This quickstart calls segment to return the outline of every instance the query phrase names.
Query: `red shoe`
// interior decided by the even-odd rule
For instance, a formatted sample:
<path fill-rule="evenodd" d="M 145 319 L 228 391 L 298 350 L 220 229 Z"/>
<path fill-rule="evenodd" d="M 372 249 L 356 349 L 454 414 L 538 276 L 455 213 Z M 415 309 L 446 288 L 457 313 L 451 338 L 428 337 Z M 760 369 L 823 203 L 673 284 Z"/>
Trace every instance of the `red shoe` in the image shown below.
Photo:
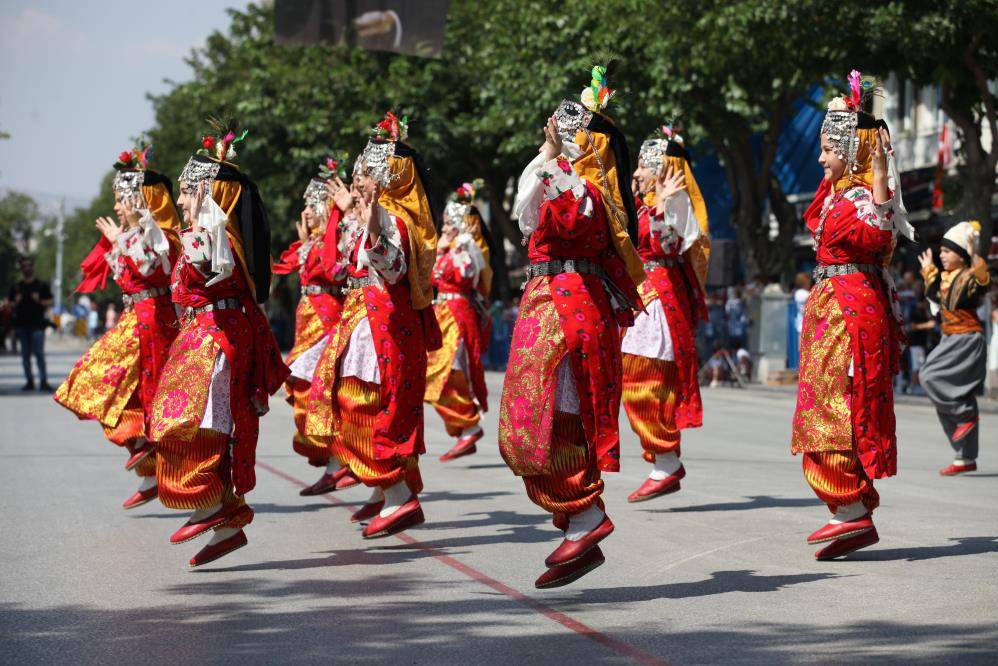
<path fill-rule="evenodd" d="M 212 562 L 246 545 L 248 541 L 244 531 L 240 529 L 236 534 L 215 544 L 210 544 L 201 549 L 189 562 L 190 567 L 197 567 Z"/>
<path fill-rule="evenodd" d="M 477 452 L 476 442 L 484 436 L 484 430 L 479 430 L 478 432 L 459 439 L 457 443 L 454 447 L 439 458 L 440 462 L 445 462 Z"/>
<path fill-rule="evenodd" d="M 350 522 L 354 523 L 367 521 L 376 516 L 378 516 L 384 505 L 384 500 L 366 503 L 357 511 L 351 515 Z"/>
<path fill-rule="evenodd" d="M 978 470 L 977 469 L 976 461 L 965 465 L 950 464 L 950 465 L 939 470 L 939 474 L 943 476 L 954 476 Z"/>
<path fill-rule="evenodd" d="M 174 533 L 170 538 L 171 544 L 178 544 L 189 541 L 222 524 L 228 520 L 234 512 L 223 506 L 213 514 L 196 522 L 190 520 Z M 242 506 L 236 508 L 237 512 Z"/>
<path fill-rule="evenodd" d="M 131 471 L 140 463 L 150 455 L 154 454 L 156 450 L 156 445 L 147 443 L 144 447 L 134 452 L 125 464 L 126 471 Z"/>
<path fill-rule="evenodd" d="M 545 566 L 554 567 L 567 564 L 581 558 L 601 541 L 614 531 L 614 525 L 606 514 L 601 523 L 592 531 L 588 533 L 581 539 L 573 541 L 566 538 L 545 560 Z"/>
<path fill-rule="evenodd" d="M 807 539 L 808 544 L 814 544 L 852 537 L 859 535 L 874 529 L 874 526 L 871 515 L 868 513 L 863 516 L 855 520 L 835 524 L 829 523 L 812 533 Z"/>
<path fill-rule="evenodd" d="M 815 553 L 815 559 L 823 561 L 830 560 L 841 557 L 860 549 L 870 546 L 879 542 L 879 536 L 875 528 L 870 529 L 858 535 L 846 538 L 842 538 L 837 540 Z"/>
<path fill-rule="evenodd" d="M 581 557 L 569 563 L 551 567 L 535 581 L 535 587 L 539 589 L 555 588 L 567 585 L 577 580 L 601 565 L 605 562 L 605 558 L 599 546 L 594 546 Z"/>
<path fill-rule="evenodd" d="M 664 495 L 673 493 L 680 490 L 680 480 L 686 476 L 685 468 L 681 465 L 679 469 L 674 473 L 661 480 L 646 479 L 639 488 L 628 496 L 627 501 L 631 503 L 646 501 Z"/>
<path fill-rule="evenodd" d="M 158 486 L 152 486 L 150 489 L 136 491 L 132 496 L 125 500 L 122 506 L 126 510 L 135 508 L 149 502 L 158 497 Z"/>
<path fill-rule="evenodd" d="M 423 511 L 416 495 L 412 495 L 409 500 L 393 513 L 387 517 L 375 516 L 362 532 L 363 538 L 368 539 L 385 537 L 402 531 L 425 522 Z"/>
<path fill-rule="evenodd" d="M 975 428 L 979 421 L 979 416 L 975 416 L 971 421 L 958 425 L 955 429 L 951 438 L 951 443 L 956 443 L 962 440 Z"/>
<path fill-rule="evenodd" d="M 334 474 L 336 481 L 334 490 L 338 491 L 358 485 L 360 482 L 359 478 L 347 467 L 343 467 Z"/>
<path fill-rule="evenodd" d="M 325 494 L 336 490 L 336 483 L 335 474 L 323 473 L 321 477 L 313 484 L 305 488 L 300 491 L 300 496 L 315 496 Z"/>

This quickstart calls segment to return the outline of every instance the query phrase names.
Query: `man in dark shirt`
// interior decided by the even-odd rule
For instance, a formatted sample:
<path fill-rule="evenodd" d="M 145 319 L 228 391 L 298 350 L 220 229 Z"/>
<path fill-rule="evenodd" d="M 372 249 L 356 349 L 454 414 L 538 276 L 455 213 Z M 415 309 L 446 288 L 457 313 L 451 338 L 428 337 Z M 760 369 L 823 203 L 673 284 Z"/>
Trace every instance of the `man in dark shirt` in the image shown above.
<path fill-rule="evenodd" d="M 46 309 L 52 305 L 53 297 L 48 284 L 35 278 L 33 259 L 23 258 L 20 266 L 23 278 L 10 289 L 10 300 L 13 305 L 13 325 L 21 350 L 23 369 L 26 380 L 23 391 L 36 390 L 31 365 L 31 354 L 35 356 L 40 381 L 39 388 L 43 391 L 53 391 L 47 380 L 44 352 L 44 336 L 47 323 L 45 315 Z"/>

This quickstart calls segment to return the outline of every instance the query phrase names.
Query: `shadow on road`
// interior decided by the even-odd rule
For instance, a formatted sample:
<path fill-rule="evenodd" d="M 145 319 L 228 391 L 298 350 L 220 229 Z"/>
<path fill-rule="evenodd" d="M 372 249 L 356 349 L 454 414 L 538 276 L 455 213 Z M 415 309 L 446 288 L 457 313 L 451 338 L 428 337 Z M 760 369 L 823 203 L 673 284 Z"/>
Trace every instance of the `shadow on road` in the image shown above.
<path fill-rule="evenodd" d="M 655 509 L 649 508 L 644 511 L 654 513 L 704 512 L 721 511 L 736 511 L 772 508 L 780 508 L 814 506 L 819 505 L 820 501 L 814 498 L 780 498 L 763 495 L 761 496 L 747 496 L 744 501 L 736 502 L 727 502 L 680 507 L 664 507 Z"/>
<path fill-rule="evenodd" d="M 946 545 L 902 548 L 862 551 L 850 555 L 846 561 L 887 561 L 896 560 L 917 561 L 959 556 L 976 555 L 998 552 L 998 537 L 994 536 L 987 537 L 961 537 L 950 540 L 957 542 Z"/>
<path fill-rule="evenodd" d="M 715 571 L 709 578 L 699 581 L 646 586 L 582 590 L 576 594 L 556 600 L 560 607 L 563 603 L 567 608 L 580 607 L 591 604 L 643 602 L 666 598 L 671 599 L 681 599 L 737 592 L 757 593 L 762 592 L 773 592 L 794 585 L 835 578 L 843 578 L 842 574 L 830 573 L 810 573 L 779 575 L 758 575 L 755 571 L 747 570 Z"/>

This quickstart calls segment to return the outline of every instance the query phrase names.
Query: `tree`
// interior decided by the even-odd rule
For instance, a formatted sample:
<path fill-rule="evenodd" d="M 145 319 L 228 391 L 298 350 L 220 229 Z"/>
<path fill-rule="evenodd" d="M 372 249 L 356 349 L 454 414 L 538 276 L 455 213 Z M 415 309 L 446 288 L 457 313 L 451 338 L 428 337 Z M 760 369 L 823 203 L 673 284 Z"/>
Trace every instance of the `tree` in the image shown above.
<path fill-rule="evenodd" d="M 890 69 L 920 85 L 940 85 L 940 107 L 957 127 L 962 163 L 957 168 L 962 195 L 952 212 L 960 219 L 978 219 L 982 222 L 981 251 L 987 253 L 994 227 L 991 213 L 998 162 L 998 67 L 998 0 L 961 0 L 943 3 L 920 0 L 895 0 L 873 14 L 867 23 L 868 33 L 864 41 L 872 45 L 874 57 L 888 63 Z M 990 134 L 990 147 L 985 149 L 983 131 L 986 126 Z"/>
<path fill-rule="evenodd" d="M 788 3 L 780 0 L 686 1 L 663 4 L 654 21 L 660 26 L 673 26 L 661 40 L 654 41 L 648 56 L 650 70 L 660 87 L 656 95 L 662 105 L 669 106 L 694 137 L 705 139 L 718 154 L 726 174 L 733 203 L 731 222 L 735 228 L 748 272 L 778 275 L 790 269 L 794 235 L 800 220 L 788 204 L 773 170 L 782 128 L 802 99 L 818 84 L 833 74 L 842 79 L 849 62 L 847 50 L 830 26 L 836 25 L 844 12 L 843 3 L 827 3 L 810 0 Z M 777 219 L 779 232 L 775 239 L 770 238 L 769 212 Z"/>
<path fill-rule="evenodd" d="M 19 192 L 9 191 L 0 200 L 0 283 L 3 287 L 3 294 L 6 294 L 9 287 L 17 279 L 19 259 L 30 254 L 34 235 L 34 224 L 40 220 L 39 207 L 32 197 Z"/>

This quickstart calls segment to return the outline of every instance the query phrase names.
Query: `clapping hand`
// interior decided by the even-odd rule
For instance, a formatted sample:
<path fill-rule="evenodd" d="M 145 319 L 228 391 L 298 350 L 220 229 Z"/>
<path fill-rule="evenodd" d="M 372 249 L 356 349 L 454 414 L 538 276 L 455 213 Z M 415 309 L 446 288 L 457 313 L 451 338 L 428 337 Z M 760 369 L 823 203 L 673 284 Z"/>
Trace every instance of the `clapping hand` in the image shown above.
<path fill-rule="evenodd" d="M 121 232 L 121 227 L 116 224 L 115 221 L 108 217 L 99 217 L 96 221 L 96 227 L 104 236 L 107 240 L 113 244 Z"/>
<path fill-rule="evenodd" d="M 300 220 L 295 223 L 296 228 L 299 240 L 304 243 L 309 237 L 309 228 L 305 212 L 303 211 L 300 216 Z"/>
<path fill-rule="evenodd" d="M 326 182 L 326 188 L 337 207 L 344 213 L 348 211 L 354 204 L 353 198 L 349 189 L 342 181 L 339 177 L 335 176 Z"/>
<path fill-rule="evenodd" d="M 545 141 L 540 150 L 545 154 L 547 160 L 555 159 L 561 153 L 563 140 L 559 133 L 553 117 L 550 117 L 544 129 Z"/>
<path fill-rule="evenodd" d="M 671 168 L 661 170 L 655 181 L 656 205 L 657 212 L 661 214 L 664 210 L 665 205 L 668 200 L 686 189 L 685 178 L 683 171 L 676 169 L 675 171 Z"/>

